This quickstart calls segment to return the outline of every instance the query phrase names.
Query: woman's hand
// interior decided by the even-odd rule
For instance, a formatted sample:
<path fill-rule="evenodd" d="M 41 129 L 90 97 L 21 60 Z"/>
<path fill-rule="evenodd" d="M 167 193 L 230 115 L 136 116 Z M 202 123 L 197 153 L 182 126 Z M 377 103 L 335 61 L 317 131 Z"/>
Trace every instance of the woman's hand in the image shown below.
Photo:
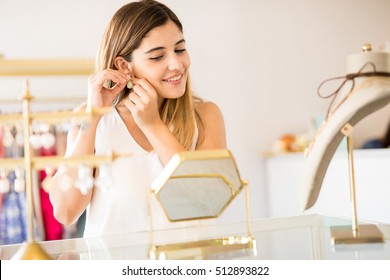
<path fill-rule="evenodd" d="M 107 69 L 95 74 L 89 78 L 88 89 L 88 97 L 87 110 L 91 110 L 93 106 L 97 108 L 108 106 L 110 106 L 115 97 L 123 90 L 127 83 L 129 79 L 128 75 L 117 70 Z M 105 83 L 110 80 L 116 84 L 110 88 L 105 87 Z"/>
<path fill-rule="evenodd" d="M 156 124 L 161 124 L 162 122 L 159 114 L 158 107 L 158 96 L 156 91 L 150 83 L 145 79 L 132 78 L 132 80 L 134 85 L 128 97 L 124 101 L 125 106 L 129 109 L 135 121 L 138 126 L 142 130 L 147 127 L 150 127 Z"/>

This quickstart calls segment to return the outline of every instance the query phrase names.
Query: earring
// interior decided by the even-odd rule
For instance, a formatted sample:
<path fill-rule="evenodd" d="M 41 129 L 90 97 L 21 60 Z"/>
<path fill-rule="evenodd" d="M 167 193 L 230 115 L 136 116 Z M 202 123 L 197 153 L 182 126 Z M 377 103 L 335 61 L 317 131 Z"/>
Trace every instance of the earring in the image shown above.
<path fill-rule="evenodd" d="M 127 83 L 127 87 L 128 89 L 132 89 L 134 85 L 132 81 L 133 80 L 129 80 Z"/>
<path fill-rule="evenodd" d="M 0 171 L 0 193 L 6 193 L 10 192 L 10 183 L 8 179 L 8 170 L 4 168 L 1 168 Z"/>
<path fill-rule="evenodd" d="M 13 171 L 15 172 L 14 187 L 15 192 L 16 192 L 20 193 L 25 191 L 25 173 L 23 169 L 19 167 L 18 167 Z"/>

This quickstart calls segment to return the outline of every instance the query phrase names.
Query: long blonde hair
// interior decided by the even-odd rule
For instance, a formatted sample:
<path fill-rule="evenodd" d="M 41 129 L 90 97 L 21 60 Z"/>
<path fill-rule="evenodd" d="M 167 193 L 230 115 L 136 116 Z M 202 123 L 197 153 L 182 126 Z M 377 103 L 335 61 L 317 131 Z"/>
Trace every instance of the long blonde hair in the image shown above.
<path fill-rule="evenodd" d="M 115 65 L 115 58 L 119 56 L 123 57 L 126 61 L 131 62 L 133 51 L 139 47 L 144 37 L 153 29 L 163 25 L 170 21 L 174 22 L 182 33 L 183 27 L 177 16 L 165 5 L 153 0 L 142 0 L 138 2 L 132 2 L 121 7 L 114 15 L 104 33 L 98 52 L 96 59 L 96 67 L 95 71 L 99 72 L 105 69 L 117 69 Z M 180 97 L 176 99 L 165 99 L 160 109 L 160 116 L 163 122 L 169 127 L 173 128 L 172 133 L 187 150 L 191 148 L 193 140 L 196 123 L 196 119 L 200 119 L 194 107 L 194 97 L 192 96 L 189 77 L 187 77 L 185 93 Z M 130 93 L 126 87 L 117 97 L 113 102 L 114 107 L 125 97 Z M 106 86 L 110 87 L 113 81 L 108 81 Z"/>

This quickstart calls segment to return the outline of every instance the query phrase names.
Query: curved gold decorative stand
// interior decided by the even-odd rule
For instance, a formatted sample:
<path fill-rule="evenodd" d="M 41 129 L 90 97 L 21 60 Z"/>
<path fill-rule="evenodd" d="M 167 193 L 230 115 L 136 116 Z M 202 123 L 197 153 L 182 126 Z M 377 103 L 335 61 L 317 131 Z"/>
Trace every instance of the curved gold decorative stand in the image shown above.
<path fill-rule="evenodd" d="M 352 133 L 353 127 L 348 123 L 342 128 L 341 132 L 346 136 L 347 140 L 348 158 L 349 170 L 350 192 L 350 196 L 352 216 L 352 228 L 349 226 L 335 226 L 331 227 L 332 244 L 344 244 L 367 243 L 380 243 L 384 242 L 384 237 L 382 233 L 376 225 L 371 224 L 367 224 L 359 225 L 358 220 L 357 213 L 356 198 L 355 175 L 354 169 L 353 146 Z"/>
<path fill-rule="evenodd" d="M 351 205 L 352 215 L 352 226 L 332 227 L 331 231 L 333 244 L 361 243 L 384 242 L 383 235 L 375 225 L 358 225 L 353 154 L 353 145 L 352 134 L 353 126 L 370 114 L 390 104 L 390 52 L 373 52 L 371 44 L 367 44 L 362 47 L 363 52 L 351 55 L 347 57 L 348 74 L 344 77 L 338 77 L 329 79 L 320 84 L 319 90 L 325 82 L 332 80 L 343 79 L 337 90 L 326 96 L 319 94 L 320 96 L 333 98 L 326 117 L 324 121 L 315 134 L 305 156 L 305 163 L 304 190 L 306 197 L 304 210 L 311 208 L 317 201 L 326 172 L 332 158 L 343 137 L 347 137 Z M 347 82 L 351 82 L 351 88 L 340 96 L 338 95 L 343 87 Z"/>

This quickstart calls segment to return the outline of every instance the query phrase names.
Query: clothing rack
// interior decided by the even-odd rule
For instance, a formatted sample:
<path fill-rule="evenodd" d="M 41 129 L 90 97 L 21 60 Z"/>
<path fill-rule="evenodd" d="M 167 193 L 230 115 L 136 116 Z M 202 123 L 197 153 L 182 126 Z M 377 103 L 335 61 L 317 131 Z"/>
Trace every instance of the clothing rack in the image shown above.
<path fill-rule="evenodd" d="M 99 164 L 113 161 L 116 157 L 123 156 L 113 154 L 105 156 L 82 156 L 75 158 L 66 159 L 61 156 L 39 157 L 32 154 L 31 144 L 32 120 L 44 121 L 48 124 L 58 123 L 60 120 L 77 118 L 84 119 L 89 119 L 98 114 L 102 114 L 111 108 L 93 109 L 89 112 L 76 113 L 72 111 L 50 112 L 43 112 L 37 113 L 31 112 L 30 107 L 33 97 L 30 93 L 29 86 L 28 77 L 33 76 L 87 76 L 91 74 L 93 69 L 93 60 L 60 60 L 56 59 L 36 60 L 7 60 L 0 57 L 0 77 L 20 76 L 25 78 L 25 91 L 21 102 L 23 106 L 22 113 L 0 115 L 0 123 L 13 124 L 18 122 L 22 124 L 24 136 L 23 142 L 24 154 L 23 158 L 19 159 L 0 159 L 0 167 L 15 168 L 18 166 L 24 166 L 26 187 L 25 190 L 27 203 L 28 221 L 28 230 L 27 241 L 20 249 L 14 257 L 20 259 L 44 259 L 49 258 L 48 254 L 35 242 L 34 221 L 34 200 L 37 195 L 34 195 L 33 176 L 33 170 L 43 169 L 48 162 L 53 165 L 58 166 L 63 163 L 72 166 L 78 166 L 82 164 L 93 166 Z M 1 101 L 0 105 L 12 104 L 15 101 L 9 100 Z M 67 98 L 59 98 L 57 102 L 64 102 Z"/>
<path fill-rule="evenodd" d="M 93 71 L 94 60 L 86 59 L 6 59 L 0 56 L 0 78 L 19 77 L 26 81 L 26 93 L 29 93 L 28 79 L 31 77 L 66 76 L 89 76 Z M 41 239 L 45 239 L 45 232 L 43 223 L 39 191 L 38 174 L 37 170 L 33 170 L 31 179 L 36 184 L 31 184 L 34 208 L 34 214 L 30 215 L 35 217 L 35 223 L 38 229 L 38 233 Z M 40 104 L 44 103 L 49 104 L 80 103 L 86 98 L 44 98 L 32 99 L 32 96 L 26 96 L 36 104 Z M 25 110 L 24 106 L 17 109 L 17 113 L 12 114 L 0 115 L 0 123 L 7 123 L 7 125 L 14 125 L 18 124 L 19 128 Z M 14 106 L 21 105 L 25 102 L 20 99 L 7 99 L 0 99 L 0 108 L 2 112 L 6 106 Z M 10 159 L 0 159 L 0 167 L 10 165 Z M 49 116 L 52 114 L 54 119 L 59 116 L 57 112 L 48 112 Z M 24 132 L 25 137 L 31 134 L 30 127 L 28 133 Z M 28 155 L 23 155 L 31 157 L 34 155 Z M 21 129 L 26 131 L 26 128 Z M 16 161 L 19 159 L 13 159 Z M 35 235 L 30 233 L 29 235 Z"/>
<path fill-rule="evenodd" d="M 86 77 L 92 74 L 94 69 L 94 59 L 7 59 L 4 57 L 0 57 L 0 81 L 6 79 L 11 81 L 18 77 L 25 79 L 41 78 L 70 77 Z M 48 105 L 57 106 L 59 110 L 68 110 L 71 105 L 72 109 L 86 100 L 86 93 L 79 94 L 78 96 L 70 95 L 66 92 L 63 92 L 63 96 L 69 96 L 65 98 L 49 97 L 43 97 L 35 98 L 30 102 L 34 106 L 34 110 L 47 110 Z M 17 106 L 21 104 L 21 98 L 10 98 L 8 94 L 4 99 L 0 95 L 1 105 L 7 105 L 0 108 L 0 113 L 9 112 L 15 112 L 20 113 L 22 109 Z"/>
<path fill-rule="evenodd" d="M 18 76 L 22 77 L 39 76 L 87 76 L 92 74 L 94 66 L 93 60 L 89 59 L 6 59 L 0 56 L 0 76 Z"/>

